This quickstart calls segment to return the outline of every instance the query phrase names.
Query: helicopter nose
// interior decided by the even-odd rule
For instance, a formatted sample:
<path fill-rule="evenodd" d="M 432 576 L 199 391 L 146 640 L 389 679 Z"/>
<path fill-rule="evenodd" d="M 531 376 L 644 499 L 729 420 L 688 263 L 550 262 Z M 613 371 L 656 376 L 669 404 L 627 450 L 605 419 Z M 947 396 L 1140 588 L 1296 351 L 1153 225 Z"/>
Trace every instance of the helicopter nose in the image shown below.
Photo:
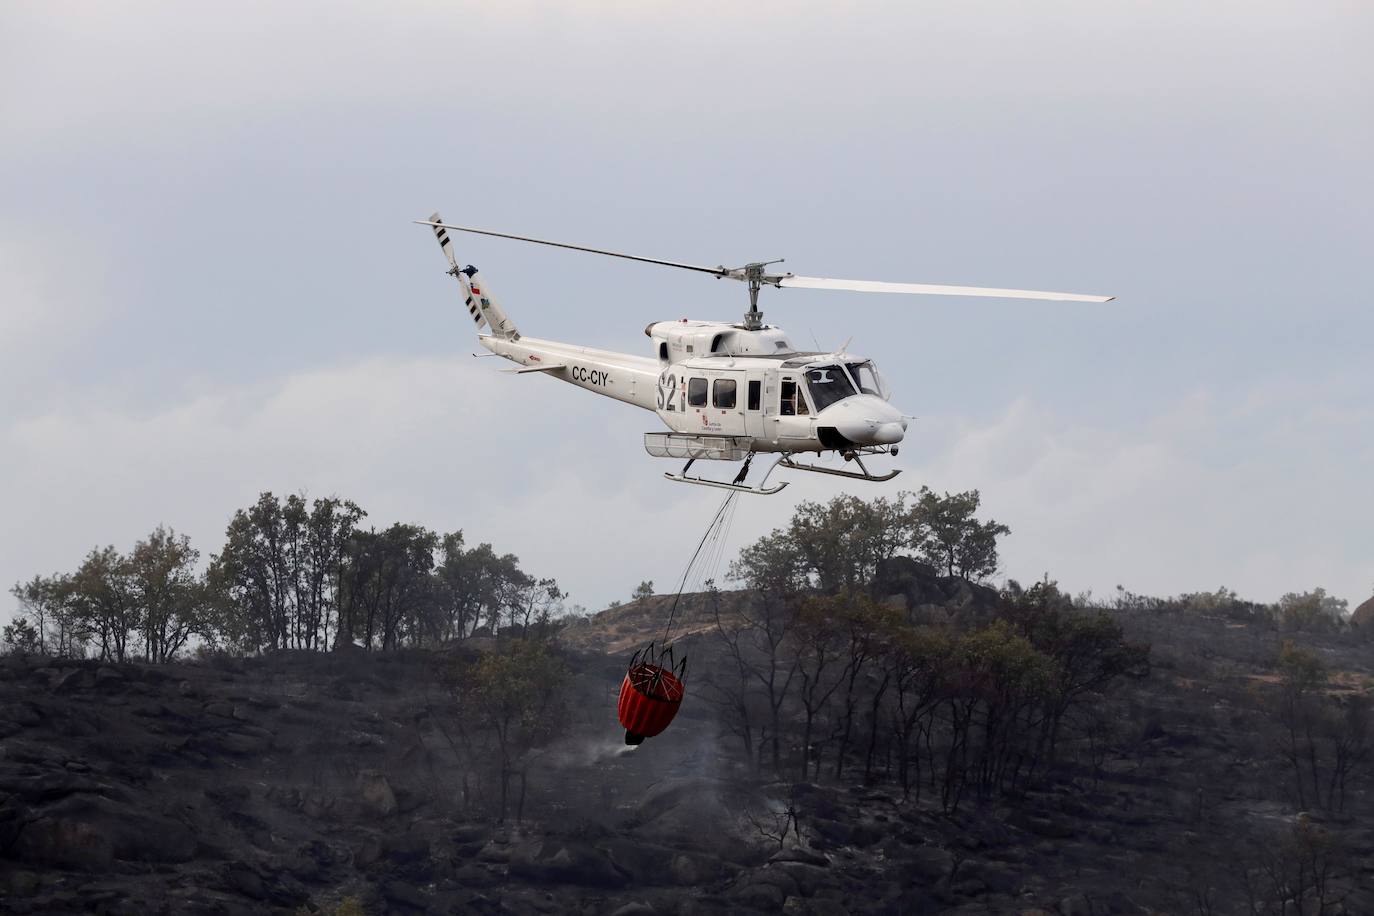
<path fill-rule="evenodd" d="M 890 405 L 880 400 L 863 397 L 863 402 L 851 404 L 843 401 L 835 406 L 833 420 L 837 432 L 857 445 L 891 445 L 902 441 L 907 425 L 907 419 Z"/>
<path fill-rule="evenodd" d="M 873 431 L 873 440 L 874 444 L 890 445 L 902 441 L 906 425 L 905 419 L 900 421 L 883 423 L 878 425 L 877 429 Z"/>

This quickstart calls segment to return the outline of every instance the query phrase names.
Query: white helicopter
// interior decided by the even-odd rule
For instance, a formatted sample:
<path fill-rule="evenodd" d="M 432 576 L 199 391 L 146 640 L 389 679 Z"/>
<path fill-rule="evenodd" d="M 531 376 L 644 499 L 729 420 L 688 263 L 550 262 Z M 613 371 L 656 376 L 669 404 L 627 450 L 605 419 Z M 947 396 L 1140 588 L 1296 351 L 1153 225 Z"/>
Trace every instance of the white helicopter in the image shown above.
<path fill-rule="evenodd" d="M 438 213 L 416 223 L 432 227 L 478 329 L 480 344 L 492 353 L 520 365 L 509 372 L 547 374 L 587 390 L 656 412 L 670 431 L 645 433 L 644 446 L 652 457 L 687 459 L 681 473 L 664 473 L 669 480 L 759 494 L 779 493 L 788 482 L 766 486 L 770 470 L 756 486 L 744 483 L 757 453 L 781 454 L 774 466 L 871 481 L 891 480 L 901 471 L 871 474 L 861 459 L 876 455 L 896 456 L 910 418 L 889 403 L 890 391 L 873 361 L 847 352 L 847 344 L 831 353 L 799 351 L 782 329 L 763 324 L 757 295 L 765 287 L 1093 302 L 1106 302 L 1115 297 L 1037 291 L 804 277 L 766 270 L 781 261 L 753 262 L 738 268 L 700 266 L 444 223 Z M 741 323 L 682 319 L 649 323 L 644 332 L 654 341 L 654 357 L 645 357 L 522 336 L 473 266 L 459 267 L 447 230 L 505 238 L 694 271 L 748 283 L 750 306 Z M 687 476 L 693 463 L 701 459 L 744 462 L 731 482 Z M 855 471 L 797 462 L 793 455 L 834 451 L 860 469 Z"/>

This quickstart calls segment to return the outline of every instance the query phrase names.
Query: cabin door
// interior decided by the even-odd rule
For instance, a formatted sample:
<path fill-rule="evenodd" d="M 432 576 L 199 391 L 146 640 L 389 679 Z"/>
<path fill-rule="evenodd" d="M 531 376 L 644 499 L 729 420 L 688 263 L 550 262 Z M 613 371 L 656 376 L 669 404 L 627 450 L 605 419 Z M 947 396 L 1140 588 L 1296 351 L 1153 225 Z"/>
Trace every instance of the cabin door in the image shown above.
<path fill-rule="evenodd" d="M 707 435 L 745 436 L 745 408 L 747 391 L 745 373 L 741 371 L 713 371 L 688 370 L 688 411 L 695 415 L 694 432 Z"/>
<path fill-rule="evenodd" d="M 765 370 L 750 370 L 746 374 L 744 401 L 746 435 L 757 440 L 770 440 L 776 436 L 775 430 L 777 407 L 776 372 Z"/>

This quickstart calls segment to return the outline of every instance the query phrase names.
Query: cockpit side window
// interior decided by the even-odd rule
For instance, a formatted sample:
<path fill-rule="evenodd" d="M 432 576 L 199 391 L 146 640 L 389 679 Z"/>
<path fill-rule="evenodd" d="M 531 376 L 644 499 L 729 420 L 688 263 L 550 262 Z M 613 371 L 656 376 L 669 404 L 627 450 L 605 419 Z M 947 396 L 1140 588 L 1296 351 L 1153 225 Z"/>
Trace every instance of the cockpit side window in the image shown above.
<path fill-rule="evenodd" d="M 808 405 L 796 381 L 789 379 L 782 381 L 780 387 L 780 416 L 805 416 L 809 415 Z"/>
<path fill-rule="evenodd" d="M 805 374 L 809 391 L 818 411 L 822 410 L 841 399 L 856 394 L 855 390 L 848 376 L 841 367 L 833 365 L 808 369 Z"/>

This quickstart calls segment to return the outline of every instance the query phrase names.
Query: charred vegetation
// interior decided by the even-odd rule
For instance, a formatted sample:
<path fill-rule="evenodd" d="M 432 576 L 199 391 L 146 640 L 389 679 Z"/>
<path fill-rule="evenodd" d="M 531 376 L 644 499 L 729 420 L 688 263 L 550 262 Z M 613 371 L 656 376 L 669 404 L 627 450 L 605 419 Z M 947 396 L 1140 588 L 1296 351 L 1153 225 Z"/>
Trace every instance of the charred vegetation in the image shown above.
<path fill-rule="evenodd" d="M 362 510 L 345 502 L 264 499 L 233 519 L 226 544 L 202 572 L 186 539 L 161 529 L 129 552 L 94 550 L 77 571 L 16 586 L 23 614 L 5 632 L 9 652 L 0 662 L 0 883 L 7 912 L 181 912 L 1060 913 L 1334 914 L 1374 911 L 1370 782 L 1374 761 L 1374 655 L 1340 605 L 1319 589 L 1260 605 L 1227 591 L 1170 597 L 1067 595 L 1053 580 L 988 587 L 1004 525 L 978 520 L 978 495 L 921 493 L 867 502 L 851 498 L 800 506 L 791 524 L 744 548 L 730 571 L 735 590 L 709 589 L 677 600 L 678 648 L 692 656 L 693 676 L 674 725 L 636 748 L 624 746 L 614 707 L 631 648 L 658 637 L 672 599 L 642 582 L 631 601 L 596 615 L 566 614 L 558 584 L 523 573 L 516 559 L 412 526 L 361 531 Z"/>

